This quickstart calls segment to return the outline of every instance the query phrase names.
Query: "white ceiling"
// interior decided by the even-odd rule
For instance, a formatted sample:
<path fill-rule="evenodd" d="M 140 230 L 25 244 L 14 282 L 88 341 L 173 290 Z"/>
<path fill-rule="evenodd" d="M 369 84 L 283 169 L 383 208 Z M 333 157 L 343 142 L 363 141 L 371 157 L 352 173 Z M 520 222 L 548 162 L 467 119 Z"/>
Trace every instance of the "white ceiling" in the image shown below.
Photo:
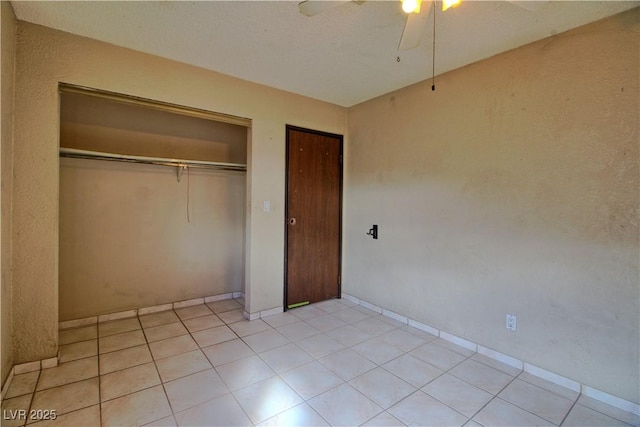
<path fill-rule="evenodd" d="M 18 19 L 190 64 L 277 88 L 348 107 L 405 86 L 430 78 L 432 74 L 433 16 L 429 17 L 424 39 L 419 47 L 408 51 L 397 51 L 406 18 L 398 1 L 337 2 L 335 7 L 319 15 L 308 17 L 299 13 L 296 1 L 237 1 L 107 1 L 101 2 L 85 1 L 55 2 L 11 1 Z M 548 1 L 532 12 L 511 2 L 466 0 L 458 8 L 436 13 L 436 74 L 440 74 L 534 41 L 639 6 L 640 1 Z"/>

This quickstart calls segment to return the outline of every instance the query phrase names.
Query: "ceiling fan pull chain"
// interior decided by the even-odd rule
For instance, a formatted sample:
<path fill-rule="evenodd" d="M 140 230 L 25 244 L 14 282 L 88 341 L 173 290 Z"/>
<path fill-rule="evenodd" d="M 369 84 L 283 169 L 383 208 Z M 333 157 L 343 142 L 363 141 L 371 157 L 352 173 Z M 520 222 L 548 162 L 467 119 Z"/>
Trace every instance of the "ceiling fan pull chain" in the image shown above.
<path fill-rule="evenodd" d="M 434 1 L 433 4 L 433 38 L 432 61 L 432 85 L 431 90 L 435 92 L 435 60 L 436 38 L 436 1 Z"/>

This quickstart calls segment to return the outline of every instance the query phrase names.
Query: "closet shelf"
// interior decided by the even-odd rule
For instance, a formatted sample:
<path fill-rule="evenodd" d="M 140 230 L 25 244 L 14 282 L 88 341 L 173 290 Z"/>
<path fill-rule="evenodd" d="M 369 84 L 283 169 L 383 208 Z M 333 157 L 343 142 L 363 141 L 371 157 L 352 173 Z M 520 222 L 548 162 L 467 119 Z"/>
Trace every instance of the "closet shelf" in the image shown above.
<path fill-rule="evenodd" d="M 219 170 L 244 171 L 248 170 L 246 164 L 191 160 L 174 159 L 158 157 L 153 157 L 128 155 L 67 148 L 60 147 L 60 157 L 113 161 L 148 164 L 177 167 L 181 169 L 186 167 L 193 168 L 214 169 Z"/>

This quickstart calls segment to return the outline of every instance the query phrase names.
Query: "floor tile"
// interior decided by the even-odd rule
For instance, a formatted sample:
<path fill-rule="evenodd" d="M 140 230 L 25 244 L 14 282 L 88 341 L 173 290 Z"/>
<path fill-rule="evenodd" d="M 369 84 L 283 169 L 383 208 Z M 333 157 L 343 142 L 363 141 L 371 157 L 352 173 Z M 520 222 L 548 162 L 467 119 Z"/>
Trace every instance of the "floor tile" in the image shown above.
<path fill-rule="evenodd" d="M 522 373 L 521 369 L 508 365 L 497 360 L 491 358 L 482 354 L 476 353 L 471 356 L 471 359 L 484 364 L 498 370 L 503 372 L 511 376 L 517 376 Z"/>
<path fill-rule="evenodd" d="M 212 314 L 212 310 L 208 306 L 204 304 L 197 305 L 175 309 L 175 312 L 182 321 L 198 317 Z"/>
<path fill-rule="evenodd" d="M 79 381 L 98 376 L 98 358 L 94 356 L 89 358 L 82 359 L 61 364 L 55 367 L 42 370 L 36 388 L 38 391 Z"/>
<path fill-rule="evenodd" d="M 233 340 L 239 338 L 228 326 L 224 325 L 192 333 L 193 337 L 201 348 L 207 347 L 213 345 L 223 342 Z"/>
<path fill-rule="evenodd" d="M 213 366 L 215 367 L 235 361 L 255 354 L 242 340 L 238 339 L 231 340 L 208 347 L 202 349 L 203 351 Z"/>
<path fill-rule="evenodd" d="M 351 324 L 368 318 L 370 316 L 352 308 L 349 308 L 336 312 L 330 314 L 343 322 L 347 324 Z"/>
<path fill-rule="evenodd" d="M 382 412 L 382 413 L 369 420 L 361 425 L 364 427 L 403 427 L 406 425 L 387 412 Z"/>
<path fill-rule="evenodd" d="M 382 412 L 382 409 L 372 401 L 348 384 L 344 383 L 306 402 L 315 410 L 332 426 L 352 426 L 361 424 Z"/>
<path fill-rule="evenodd" d="M 288 371 L 280 375 L 303 399 L 307 400 L 326 391 L 343 383 L 344 381 L 323 365 L 316 361 L 309 363 Z"/>
<path fill-rule="evenodd" d="M 304 321 L 308 324 L 322 332 L 324 332 L 335 329 L 339 327 L 346 326 L 346 323 L 335 317 L 329 314 L 319 316 Z"/>
<path fill-rule="evenodd" d="M 226 324 L 234 323 L 240 321 L 245 320 L 244 318 L 243 309 L 235 309 L 237 310 L 233 310 L 225 312 L 221 312 L 217 313 L 218 317 Z"/>
<path fill-rule="evenodd" d="M 179 426 L 186 426 L 195 427 L 204 426 L 208 427 L 249 426 L 253 425 L 234 397 L 230 393 L 218 398 L 206 402 L 184 411 L 176 413 L 175 417 Z"/>
<path fill-rule="evenodd" d="M 190 333 L 188 331 L 180 321 L 172 323 L 156 326 L 144 329 L 144 333 L 146 338 L 149 343 L 183 335 Z"/>
<path fill-rule="evenodd" d="M 465 357 L 469 357 L 473 355 L 475 351 L 469 349 L 456 344 L 450 341 L 446 340 L 442 338 L 438 338 L 430 343 L 435 344 L 453 351 Z"/>
<path fill-rule="evenodd" d="M 171 410 L 162 386 L 156 386 L 102 403 L 102 426 L 107 426 L 142 425 L 171 415 Z"/>
<path fill-rule="evenodd" d="M 222 380 L 214 370 L 210 369 L 169 382 L 165 384 L 165 389 L 171 406 L 174 412 L 179 412 L 229 393 L 228 389 Z"/>
<path fill-rule="evenodd" d="M 346 347 L 326 334 L 320 334 L 296 342 L 297 345 L 314 358 L 320 358 L 344 349 Z"/>
<path fill-rule="evenodd" d="M 141 345 L 117 351 L 99 355 L 99 367 L 101 375 L 123 369 L 153 361 L 148 345 Z"/>
<path fill-rule="evenodd" d="M 260 332 L 272 329 L 270 326 L 260 319 L 250 321 L 246 320 L 238 322 L 228 325 L 239 337 L 243 337 Z"/>
<path fill-rule="evenodd" d="M 564 427 L 612 427 L 616 426 L 627 427 L 630 425 L 619 420 L 587 407 L 577 404 L 576 404 L 565 419 L 562 425 Z"/>
<path fill-rule="evenodd" d="M 161 378 L 163 382 L 166 382 L 195 373 L 209 369 L 212 367 L 208 360 L 200 349 L 192 351 L 155 361 Z"/>
<path fill-rule="evenodd" d="M 252 422 L 258 423 L 274 416 L 303 402 L 300 396 L 295 392 L 280 378 L 275 376 L 249 386 L 234 392 L 236 398 L 247 414 Z"/>
<path fill-rule="evenodd" d="M 380 335 L 393 330 L 397 328 L 397 327 L 383 321 L 376 317 L 371 317 L 352 324 L 354 327 L 372 336 Z"/>
<path fill-rule="evenodd" d="M 60 415 L 83 408 L 98 404 L 99 402 L 99 382 L 98 377 L 40 391 L 35 393 L 33 399 L 31 410 L 47 410 L 56 409 L 56 414 Z"/>
<path fill-rule="evenodd" d="M 228 312 L 233 310 L 244 309 L 244 307 L 235 300 L 231 299 L 227 299 L 205 304 L 215 313 L 219 313 Z"/>
<path fill-rule="evenodd" d="M 313 336 L 320 334 L 320 331 L 308 324 L 303 322 L 299 322 L 295 323 L 289 324 L 276 328 L 277 331 L 292 341 L 297 341 Z"/>
<path fill-rule="evenodd" d="M 224 325 L 224 323 L 219 317 L 214 314 L 211 314 L 190 319 L 184 320 L 184 324 L 189 331 L 193 333 L 198 331 L 215 327 Z"/>
<path fill-rule="evenodd" d="M 98 352 L 97 339 L 85 341 L 58 346 L 60 354 L 58 362 L 63 363 L 88 357 L 97 356 Z"/>
<path fill-rule="evenodd" d="M 99 344 L 99 353 L 101 354 L 139 345 L 146 344 L 146 340 L 142 330 L 137 330 L 99 338 L 98 346 Z"/>
<path fill-rule="evenodd" d="M 356 345 L 372 338 L 373 336 L 358 329 L 350 325 L 348 325 L 343 327 L 327 332 L 327 334 L 336 340 L 344 345 L 350 346 Z"/>
<path fill-rule="evenodd" d="M 435 398 L 446 405 L 468 417 L 472 417 L 476 413 L 493 398 L 493 395 L 479 388 L 449 374 L 445 373 L 421 389 L 422 391 Z"/>
<path fill-rule="evenodd" d="M 144 424 L 144 427 L 177 427 L 177 423 L 174 416 L 170 414 L 170 416 L 159 419 L 147 424 Z"/>
<path fill-rule="evenodd" d="M 484 426 L 506 427 L 519 426 L 549 426 L 551 423 L 499 398 L 496 398 L 491 401 L 477 414 L 472 419 Z"/>
<path fill-rule="evenodd" d="M 399 329 L 407 332 L 422 339 L 424 341 L 428 343 L 438 338 L 438 337 L 429 333 L 412 326 L 406 325 L 403 326 L 399 328 Z"/>
<path fill-rule="evenodd" d="M 290 341 L 275 330 L 270 328 L 268 330 L 247 336 L 242 339 L 254 352 L 259 353 L 273 349 L 290 343 Z"/>
<path fill-rule="evenodd" d="M 27 394 L 33 393 L 35 391 L 36 385 L 41 371 L 34 371 L 29 373 L 14 375 L 8 390 L 4 398 L 7 399 Z"/>
<path fill-rule="evenodd" d="M 319 427 L 330 426 L 317 412 L 306 403 L 302 403 L 258 424 L 261 427 Z"/>
<path fill-rule="evenodd" d="M 380 336 L 382 340 L 391 345 L 396 347 L 404 352 L 410 351 L 425 344 L 426 342 L 418 337 L 400 329 L 395 329 Z"/>
<path fill-rule="evenodd" d="M 275 372 L 280 373 L 287 371 L 305 364 L 313 360 L 313 358 L 303 350 L 294 344 L 291 343 L 286 345 L 260 354 L 260 356 Z"/>
<path fill-rule="evenodd" d="M 582 405 L 595 410 L 611 417 L 635 426 L 640 426 L 640 417 L 630 412 L 625 411 L 581 394 L 577 402 Z"/>
<path fill-rule="evenodd" d="M 376 317 L 381 315 L 381 313 L 365 307 L 362 305 L 358 305 L 353 307 L 354 309 L 363 313 L 370 317 Z"/>
<path fill-rule="evenodd" d="M 123 370 L 104 375 L 100 377 L 100 397 L 103 402 L 109 400 L 138 391 L 160 384 L 160 379 L 154 363 L 149 363 L 140 365 Z"/>
<path fill-rule="evenodd" d="M 410 352 L 411 355 L 420 359 L 445 371 L 466 360 L 466 357 L 443 347 L 430 343 L 428 343 Z"/>
<path fill-rule="evenodd" d="M 495 395 L 498 393 L 513 380 L 513 377 L 473 360 L 469 359 L 451 369 L 449 373 L 486 391 Z"/>
<path fill-rule="evenodd" d="M 376 368 L 351 380 L 349 384 L 380 406 L 385 410 L 416 391 L 415 387 L 404 381 L 382 368 Z"/>
<path fill-rule="evenodd" d="M 102 322 L 98 324 L 98 333 L 99 337 L 102 337 L 141 329 L 141 326 L 139 322 L 137 317 L 133 317 L 135 318 L 130 318 L 117 320 L 106 322 Z"/>
<path fill-rule="evenodd" d="M 403 351 L 394 346 L 387 343 L 378 337 L 369 340 L 354 346 L 351 348 L 354 350 L 366 357 L 366 358 L 379 365 L 386 363 L 403 354 Z"/>
<path fill-rule="evenodd" d="M 297 308 L 287 311 L 289 312 L 297 317 L 302 320 L 306 320 L 326 314 L 326 312 L 318 308 L 313 305 L 308 305 Z"/>
<path fill-rule="evenodd" d="M 505 364 L 348 301 L 330 300 L 248 322 L 243 317 L 243 307 L 237 300 L 226 300 L 59 331 L 60 366 L 15 376 L 2 405 L 3 409 L 29 408 L 33 397 L 33 409 L 57 409 L 58 420 L 28 425 L 146 425 L 151 426 L 204 425 L 274 425 L 283 426 L 364 425 L 368 426 L 449 425 L 471 427 L 511 425 L 640 425 L 640 417 L 615 408 Z M 3 427 L 24 426 L 24 420 L 3 420 Z"/>
<path fill-rule="evenodd" d="M 381 366 L 384 367 L 383 368 L 407 382 L 418 388 L 422 387 L 441 375 L 443 371 L 423 361 L 408 354 L 403 355 Z"/>
<path fill-rule="evenodd" d="M 198 349 L 198 346 L 194 340 L 190 335 L 182 335 L 176 337 L 165 339 L 160 341 L 152 342 L 149 345 L 153 358 L 157 360 Z"/>
<path fill-rule="evenodd" d="M 377 317 L 377 319 L 381 320 L 386 323 L 395 327 L 395 328 L 399 328 L 403 327 L 407 325 L 407 322 L 404 322 L 388 316 L 386 315 L 382 315 Z"/>
<path fill-rule="evenodd" d="M 141 316 L 139 318 L 140 322 L 144 328 L 148 328 L 176 322 L 180 320 L 173 310 L 168 310 Z"/>
<path fill-rule="evenodd" d="M 408 426 L 423 426 L 428 419 L 429 425 L 438 426 L 461 426 L 467 421 L 467 417 L 457 412 L 423 392 L 418 391 L 387 410 L 389 413 Z"/>
<path fill-rule="evenodd" d="M 521 380 L 537 386 L 567 399 L 574 401 L 581 395 L 577 392 L 543 379 L 537 376 L 531 374 L 527 372 L 521 372 L 517 378 Z"/>
<path fill-rule="evenodd" d="M 223 365 L 216 367 L 218 373 L 224 381 L 230 390 L 234 391 L 256 383 L 275 375 L 272 369 L 261 359 L 256 355 L 251 356 Z"/>
<path fill-rule="evenodd" d="M 376 367 L 374 363 L 358 353 L 350 349 L 346 349 L 324 357 L 319 360 L 322 363 L 347 382 L 348 381 Z"/>
<path fill-rule="evenodd" d="M 345 309 L 347 306 L 342 303 L 340 299 L 329 299 L 312 305 L 317 308 L 318 308 L 327 313 L 331 313 Z"/>
<path fill-rule="evenodd" d="M 31 427 L 59 427 L 82 426 L 100 426 L 100 405 L 94 405 L 89 407 L 88 407 L 56 416 L 55 420 L 47 421 L 42 421 L 31 424 L 28 425 Z"/>
<path fill-rule="evenodd" d="M 95 324 L 90 326 L 82 327 L 71 329 L 67 329 L 59 331 L 59 345 L 63 345 L 72 343 L 94 339 L 98 338 L 97 331 L 97 327 Z"/>
<path fill-rule="evenodd" d="M 265 318 L 261 318 L 272 327 L 275 328 L 286 325 L 299 322 L 301 320 L 295 316 L 289 312 L 280 313 L 264 317 Z"/>
<path fill-rule="evenodd" d="M 16 427 L 25 425 L 28 415 L 32 396 L 29 394 L 9 399 L 4 399 L 2 402 L 2 410 L 3 414 L 2 423 L 2 427 Z"/>
<path fill-rule="evenodd" d="M 523 381 L 516 379 L 507 386 L 498 396 L 504 400 L 509 402 L 557 425 L 561 423 L 573 405 L 573 401 L 561 397 L 548 391 Z"/>

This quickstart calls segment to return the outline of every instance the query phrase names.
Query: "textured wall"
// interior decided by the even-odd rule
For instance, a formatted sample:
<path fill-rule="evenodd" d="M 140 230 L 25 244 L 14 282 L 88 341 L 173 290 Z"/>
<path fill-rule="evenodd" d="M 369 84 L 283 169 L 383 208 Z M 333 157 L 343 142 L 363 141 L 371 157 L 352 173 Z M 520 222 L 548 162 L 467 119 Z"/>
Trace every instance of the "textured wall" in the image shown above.
<path fill-rule="evenodd" d="M 61 159 L 60 176 L 60 244 L 59 317 L 61 321 L 243 290 L 244 262 L 244 236 L 245 174 L 241 172 L 190 170 L 177 181 L 175 168 L 157 166 L 75 159 Z M 189 218 L 187 218 L 187 191 L 189 203 Z"/>
<path fill-rule="evenodd" d="M 15 42 L 16 21 L 10 2 L 0 2 L 1 29 L 0 38 L 2 63 L 0 97 L 1 101 L 0 110 L 1 119 L 0 126 L 1 143 L 0 150 L 0 206 L 1 216 L 0 239 L 0 261 L 1 265 L 0 330 L 1 335 L 0 352 L 1 365 L 0 370 L 0 384 L 4 384 L 13 363 L 12 292 L 11 257 L 11 227 L 12 173 L 14 86 Z"/>
<path fill-rule="evenodd" d="M 253 120 L 249 138 L 247 189 L 247 234 L 245 279 L 247 311 L 254 312 L 283 306 L 285 125 L 290 124 L 342 134 L 346 132 L 346 111 L 342 108 L 163 59 L 26 23 L 20 22 L 18 27 L 15 134 L 14 237 L 14 292 L 15 363 L 55 356 L 57 341 L 58 301 L 58 142 L 59 128 L 58 81 L 117 92 L 249 118 Z M 272 200 L 272 210 L 268 213 L 262 212 L 262 200 Z"/>
<path fill-rule="evenodd" d="M 417 320 L 633 402 L 639 402 L 639 339 L 640 309 L 638 209 L 639 199 L 639 119 L 640 9 L 552 37 L 438 77 L 434 93 L 428 81 L 372 100 L 350 109 L 345 188 L 344 291 Z M 517 314 L 519 328 L 515 333 L 505 330 L 505 313 Z M 364 234 L 372 224 L 379 224 L 380 240 L 372 240 Z"/>

